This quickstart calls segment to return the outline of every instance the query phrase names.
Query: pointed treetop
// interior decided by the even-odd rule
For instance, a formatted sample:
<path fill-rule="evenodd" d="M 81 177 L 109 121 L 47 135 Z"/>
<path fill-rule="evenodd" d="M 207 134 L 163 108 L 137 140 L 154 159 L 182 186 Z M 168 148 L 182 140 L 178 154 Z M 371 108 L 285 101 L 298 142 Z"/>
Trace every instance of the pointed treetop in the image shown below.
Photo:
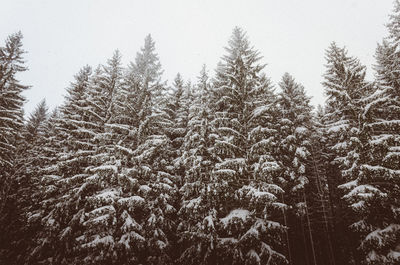
<path fill-rule="evenodd" d="M 345 47 L 341 48 L 337 46 L 335 42 L 332 42 L 330 46 L 326 51 L 325 58 L 327 62 L 325 66 L 327 67 L 325 74 L 322 76 L 326 79 L 322 84 L 329 89 L 333 88 L 337 89 L 339 85 L 340 86 L 346 86 L 351 89 L 350 81 L 354 84 L 358 83 L 363 82 L 366 74 L 366 67 L 360 63 L 359 59 L 347 55 L 347 50 Z M 345 85 L 342 80 L 347 80 Z"/>
<path fill-rule="evenodd" d="M 280 94 L 281 98 L 284 99 L 288 97 L 289 99 L 287 103 L 290 105 L 294 104 L 295 107 L 303 106 L 307 106 L 308 108 L 307 109 L 311 110 L 311 106 L 309 105 L 310 99 L 311 98 L 307 96 L 305 92 L 304 86 L 299 83 L 297 83 L 295 79 L 289 73 L 285 73 L 282 78 L 281 83 L 280 81 L 279 85 L 282 90 Z"/>
<path fill-rule="evenodd" d="M 305 94 L 305 91 L 304 86 L 296 82 L 295 78 L 293 76 L 286 72 L 283 76 L 281 81 L 279 84 L 283 92 L 288 94 L 293 93 L 298 93 Z"/>
<path fill-rule="evenodd" d="M 5 47 L 0 47 L 0 61 L 1 63 L 6 62 L 13 62 L 14 65 L 13 70 L 15 72 L 22 71 L 26 71 L 27 69 L 28 68 L 23 65 L 25 63 L 22 56 L 25 52 L 22 48 L 22 42 L 23 36 L 21 32 L 20 31 L 18 32 L 10 35 L 6 40 Z"/>
<path fill-rule="evenodd" d="M 388 29 L 390 34 L 390 38 L 392 38 L 396 43 L 397 44 L 400 40 L 400 2 L 399 0 L 395 0 L 397 1 L 394 1 L 394 7 L 393 12 L 389 17 L 389 21 L 391 21 L 387 24 L 386 25 Z"/>
<path fill-rule="evenodd" d="M 30 115 L 27 122 L 26 129 L 28 133 L 27 138 L 27 140 L 32 140 L 33 137 L 35 137 L 39 134 L 43 133 L 45 124 L 43 123 L 46 121 L 48 117 L 48 108 L 45 99 L 44 99 L 39 102 L 39 103 L 34 110 Z"/>
<path fill-rule="evenodd" d="M 134 75 L 146 85 L 150 83 L 157 82 L 161 79 L 162 72 L 161 65 L 158 55 L 155 51 L 155 43 L 152 38 L 150 34 L 146 36 L 145 41 L 144 47 L 141 48 L 141 51 L 136 54 L 135 63 L 131 63 L 130 67 Z"/>
<path fill-rule="evenodd" d="M 68 103 L 75 103 L 75 101 L 81 98 L 86 91 L 87 88 L 89 84 L 91 73 L 92 75 L 92 69 L 90 66 L 86 65 L 86 66 L 82 67 L 78 73 L 74 75 L 74 81 L 70 83 L 70 85 L 67 89 L 67 94 L 65 97 Z"/>
<path fill-rule="evenodd" d="M 177 74 L 174 80 L 173 85 L 176 89 L 183 89 L 184 85 L 184 82 L 180 74 L 181 73 L 177 73 Z"/>
<path fill-rule="evenodd" d="M 206 91 L 208 90 L 207 85 L 209 79 L 208 72 L 208 71 L 205 64 L 203 64 L 202 68 L 198 77 L 197 76 L 198 81 L 198 85 L 201 90 Z"/>
<path fill-rule="evenodd" d="M 49 111 L 48 110 L 48 109 L 45 98 L 41 100 L 35 108 L 33 112 L 30 115 L 30 120 L 34 117 L 40 115 L 38 116 L 42 116 Z"/>
<path fill-rule="evenodd" d="M 118 72 L 122 70 L 121 63 L 122 56 L 119 50 L 115 50 L 112 57 L 111 58 L 107 60 L 107 66 L 104 67 L 104 70 L 107 72 L 111 70 L 112 71 Z"/>

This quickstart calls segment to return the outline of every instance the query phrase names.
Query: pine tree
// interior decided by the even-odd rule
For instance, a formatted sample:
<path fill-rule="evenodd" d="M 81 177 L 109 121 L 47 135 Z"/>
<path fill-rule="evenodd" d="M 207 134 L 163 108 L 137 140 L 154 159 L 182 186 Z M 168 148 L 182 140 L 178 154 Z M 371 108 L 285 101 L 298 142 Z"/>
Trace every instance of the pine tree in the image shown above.
<path fill-rule="evenodd" d="M 166 102 L 168 97 L 166 93 L 165 84 L 161 82 L 162 71 L 158 56 L 155 52 L 155 44 L 150 35 L 145 38 L 145 43 L 140 53 L 138 53 L 135 60 L 135 64 L 131 64 L 132 73 L 139 80 L 141 88 L 146 93 L 146 97 L 150 106 L 148 115 L 141 125 L 140 130 L 146 128 L 146 134 L 141 135 L 141 140 L 140 144 L 135 152 L 135 161 L 139 166 L 140 174 L 144 174 L 150 189 L 146 197 L 149 209 L 149 215 L 143 226 L 147 240 L 145 264 L 169 264 L 173 262 L 175 249 L 172 243 L 175 241 L 176 225 L 175 220 L 177 211 L 176 204 L 178 175 L 174 173 L 173 158 L 176 154 L 172 146 L 173 135 L 167 136 L 167 128 L 171 128 L 169 113 L 166 112 Z"/>
<path fill-rule="evenodd" d="M 210 122 L 212 116 L 210 108 L 210 87 L 209 78 L 204 65 L 198 78 L 198 82 L 194 89 L 195 99 L 189 109 L 189 120 L 187 126 L 187 133 L 184 138 L 182 160 L 185 167 L 185 173 L 182 186 L 180 189 L 181 199 L 181 206 L 179 212 L 179 219 L 180 223 L 178 228 L 181 252 L 180 256 L 178 260 L 179 264 L 215 264 L 217 258 L 215 250 L 217 242 L 216 226 L 217 222 L 215 198 L 215 184 L 211 172 L 216 160 L 212 154 L 213 138 L 211 133 L 213 129 Z"/>
<path fill-rule="evenodd" d="M 398 75 L 400 53 L 398 48 L 400 12 L 400 3 L 396 0 L 394 13 L 388 25 L 390 35 L 377 49 L 376 55 L 377 63 L 375 67 L 378 85 L 377 91 L 364 99 L 365 103 L 360 118 L 364 123 L 363 138 L 359 140 L 367 142 L 364 155 L 360 159 L 362 163 L 357 178 L 348 185 L 349 191 L 345 197 L 359 220 L 353 224 L 352 228 L 361 234 L 361 248 L 364 264 L 398 264 L 400 260 L 399 242 L 400 238 L 400 223 L 399 214 L 400 204 L 399 200 L 400 152 L 400 99 Z"/>
<path fill-rule="evenodd" d="M 327 176 L 327 168 L 329 168 L 325 155 L 327 153 L 325 144 L 327 140 L 324 136 L 324 123 L 323 119 L 324 115 L 324 111 L 321 105 L 318 105 L 317 110 L 313 116 L 313 128 L 311 129 L 310 142 L 310 158 L 307 163 L 308 167 L 308 172 L 309 184 L 307 188 L 306 195 L 308 203 L 307 205 L 309 209 L 312 228 L 314 233 L 315 244 L 315 249 L 317 257 L 317 264 L 323 264 L 336 265 L 336 258 L 335 253 L 336 245 L 333 241 L 334 235 L 333 233 L 332 202 L 330 194 L 330 182 Z"/>
<path fill-rule="evenodd" d="M 68 89 L 65 103 L 61 107 L 58 116 L 55 112 L 49 121 L 47 139 L 52 145 L 46 144 L 43 162 L 45 165 L 41 171 L 43 180 L 42 205 L 40 211 L 44 233 L 40 234 L 37 239 L 39 246 L 34 252 L 33 258 L 50 263 L 63 263 L 68 259 L 72 260 L 76 257 L 74 252 L 75 242 L 74 234 L 78 229 L 75 223 L 70 223 L 74 215 L 82 205 L 78 188 L 84 180 L 85 176 L 84 171 L 89 162 L 89 154 L 93 152 L 92 133 L 90 129 L 93 125 L 87 114 L 89 82 L 91 74 L 91 68 L 86 66 L 75 76 L 75 80 Z"/>
<path fill-rule="evenodd" d="M 181 152 L 183 141 L 187 132 L 187 127 L 189 111 L 191 92 L 191 87 L 185 87 L 184 81 L 178 72 L 174 81 L 173 86 L 173 92 L 166 99 L 164 111 L 166 116 L 164 127 L 165 132 L 168 137 L 171 141 L 172 146 L 174 154 L 172 158 L 175 169 L 174 170 L 181 179 L 183 176 L 183 168 L 181 164 Z"/>
<path fill-rule="evenodd" d="M 28 69 L 24 66 L 23 55 L 25 52 L 22 48 L 22 34 L 19 32 L 9 36 L 6 40 L 4 47 L 0 47 L 0 169 L 0 227 L 0 236 L 0 262 L 9 255 L 5 252 L 11 250 L 9 245 L 12 240 L 10 226 L 15 219 L 17 214 L 15 210 L 17 202 L 15 196 L 17 194 L 18 186 L 17 176 L 22 172 L 24 168 L 18 167 L 16 159 L 16 150 L 22 138 L 23 118 L 23 112 L 22 108 L 25 100 L 21 93 L 28 88 L 17 80 L 17 74 Z M 5 260 L 3 262 L 7 263 L 9 261 Z"/>
<path fill-rule="evenodd" d="M 273 221 L 274 214 L 280 214 L 284 205 L 280 203 L 277 196 L 283 191 L 276 183 L 278 165 L 271 156 L 271 150 L 274 146 L 273 128 L 268 126 L 273 118 L 271 106 L 274 98 L 269 81 L 262 72 L 263 65 L 259 64 L 260 54 L 252 48 L 244 32 L 240 28 L 235 28 L 227 49 L 227 54 L 222 58 L 223 62 L 219 66 L 214 84 L 215 100 L 212 105 L 215 117 L 212 122 L 216 135 L 214 151 L 219 160 L 213 171 L 213 177 L 218 184 L 215 191 L 217 199 L 218 235 L 218 250 L 226 253 L 221 259 L 220 264 L 257 264 L 268 261 L 272 264 L 286 263 L 286 258 L 280 253 L 281 235 L 283 227 L 279 222 Z"/>
<path fill-rule="evenodd" d="M 308 259 L 302 255 L 310 255 L 307 252 L 307 246 L 311 248 L 310 256 L 316 264 L 315 250 L 310 223 L 309 208 L 306 197 L 306 189 L 310 180 L 308 176 L 310 171 L 308 166 L 308 162 L 311 158 L 311 145 L 310 138 L 312 127 L 312 122 L 311 107 L 309 103 L 310 99 L 305 94 L 304 87 L 295 82 L 294 78 L 287 73 L 285 73 L 280 84 L 281 92 L 279 93 L 277 102 L 280 115 L 277 121 L 277 127 L 279 138 L 279 143 L 275 151 L 275 157 L 283 171 L 280 176 L 282 183 L 281 185 L 285 191 L 284 202 L 291 208 L 287 213 L 288 223 L 290 231 L 290 240 L 287 242 L 289 251 L 293 260 Z M 302 242 L 306 239 L 306 244 L 299 244 L 296 242 Z M 304 231 L 308 228 L 308 232 Z M 303 230 L 303 234 L 299 233 Z"/>
<path fill-rule="evenodd" d="M 27 172 L 33 173 L 36 179 L 34 188 L 31 192 L 31 208 L 27 212 L 27 228 L 34 233 L 31 234 L 31 241 L 27 247 L 26 255 L 22 260 L 23 264 L 37 264 L 47 258 L 46 253 L 51 242 L 48 241 L 49 235 L 44 222 L 42 220 L 54 207 L 57 196 L 57 178 L 50 177 L 56 172 L 55 167 L 57 160 L 57 155 L 60 150 L 59 141 L 57 135 L 56 125 L 59 119 L 59 112 L 56 107 L 48 116 L 46 120 L 39 128 L 43 128 L 42 133 L 37 137 L 35 145 L 32 150 L 32 155 L 35 157 L 29 165 Z"/>
<path fill-rule="evenodd" d="M 68 226 L 62 231 L 67 238 L 73 236 L 76 242 L 76 262 L 84 262 L 88 264 L 113 264 L 118 261 L 116 252 L 118 247 L 118 229 L 121 225 L 119 217 L 125 213 L 118 211 L 118 205 L 123 193 L 123 187 L 128 190 L 132 187 L 127 182 L 120 179 L 120 162 L 116 157 L 114 142 L 111 124 L 115 110 L 115 99 L 122 81 L 121 55 L 117 50 L 106 64 L 96 70 L 89 86 L 87 104 L 90 108 L 86 115 L 92 118 L 93 127 L 89 132 L 95 140 L 95 147 L 88 157 L 88 163 L 81 174 L 77 176 L 77 183 L 72 186 L 70 198 L 79 205 L 72 204 L 76 209 L 71 217 L 70 225 L 76 225 L 79 229 L 74 233 Z"/>
<path fill-rule="evenodd" d="M 39 207 L 39 202 L 35 196 L 39 191 L 39 176 L 37 173 L 41 167 L 41 160 L 44 131 L 48 116 L 47 113 L 47 107 L 45 101 L 43 100 L 29 117 L 21 133 L 22 138 L 19 142 L 16 151 L 15 162 L 15 166 L 19 171 L 15 176 L 15 189 L 11 195 L 15 205 L 13 211 L 13 215 L 9 220 L 10 248 L 8 253 L 10 257 L 6 264 L 22 264 L 27 256 L 20 254 L 28 252 L 33 243 L 33 238 L 39 222 L 30 222 L 30 217 Z"/>
<path fill-rule="evenodd" d="M 365 99 L 373 92 L 374 88 L 373 84 L 365 80 L 365 69 L 356 58 L 348 57 L 346 49 L 337 47 L 333 42 L 326 53 L 327 62 L 323 85 L 327 96 L 325 118 L 327 139 L 330 139 L 327 143 L 330 153 L 329 161 L 332 168 L 328 169 L 328 175 L 332 172 L 333 176 L 327 176 L 334 179 L 334 185 L 339 185 L 340 191 L 335 191 L 336 203 L 335 215 L 337 232 L 341 241 L 344 240 L 350 247 L 342 246 L 343 256 L 347 256 L 348 262 L 359 262 L 360 257 L 356 250 L 358 233 L 348 234 L 349 226 L 356 222 L 357 217 L 353 215 L 352 211 L 348 209 L 345 200 L 337 201 L 352 187 L 360 172 L 360 165 L 366 161 L 367 141 L 367 133 L 364 121 L 361 116 L 362 110 L 366 104 Z"/>

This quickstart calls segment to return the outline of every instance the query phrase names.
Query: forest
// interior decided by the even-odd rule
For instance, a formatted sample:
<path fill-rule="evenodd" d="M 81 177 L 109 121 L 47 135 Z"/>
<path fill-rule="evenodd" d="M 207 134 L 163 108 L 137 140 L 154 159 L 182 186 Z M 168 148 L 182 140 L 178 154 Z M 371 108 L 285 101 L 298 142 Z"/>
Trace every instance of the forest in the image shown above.
<path fill-rule="evenodd" d="M 193 83 L 183 80 L 179 72 L 171 85 L 162 79 L 163 70 L 151 35 L 145 37 L 143 46 L 128 65 L 122 65 L 118 49 L 108 61 L 98 66 L 83 66 L 70 83 L 63 104 L 50 111 L 44 99 L 31 114 L 24 114 L 24 92 L 29 86 L 18 81 L 18 74 L 27 70 L 21 32 L 10 34 L 0 49 L 0 264 L 11 265 L 123 264 L 244 265 L 400 265 L 400 4 L 397 0 L 387 25 L 387 36 L 378 43 L 375 53 L 374 78 L 366 79 L 367 68 L 345 48 L 333 42 L 326 50 L 322 88 L 326 97 L 325 104 L 314 109 L 304 87 L 289 73 L 284 74 L 278 84 L 272 84 L 260 61 L 262 56 L 250 42 L 245 31 L 238 27 L 234 28 L 220 61 L 212 75 L 204 65 Z"/>

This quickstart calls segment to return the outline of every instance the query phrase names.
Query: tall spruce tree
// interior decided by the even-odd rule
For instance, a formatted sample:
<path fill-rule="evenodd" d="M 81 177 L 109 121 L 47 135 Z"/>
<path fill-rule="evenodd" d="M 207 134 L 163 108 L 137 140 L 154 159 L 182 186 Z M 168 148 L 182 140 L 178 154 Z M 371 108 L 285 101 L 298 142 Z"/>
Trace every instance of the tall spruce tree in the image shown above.
<path fill-rule="evenodd" d="M 393 15 L 391 15 L 388 27 L 390 35 L 377 49 L 376 55 L 377 63 L 375 67 L 378 87 L 375 93 L 364 99 L 365 103 L 359 119 L 365 123 L 360 141 L 367 142 L 364 154 L 360 155 L 361 164 L 357 178 L 352 183 L 348 184 L 349 192 L 345 197 L 359 220 L 351 226 L 361 234 L 362 264 L 398 264 L 400 260 L 400 220 L 399 215 L 400 203 L 399 199 L 400 175 L 400 117 L 399 62 L 400 55 L 398 45 L 398 41 L 400 37 L 400 3 L 396 1 Z"/>
<path fill-rule="evenodd" d="M 367 133 L 365 125 L 365 121 L 361 119 L 361 114 L 365 103 L 364 99 L 370 95 L 374 89 L 373 84 L 365 80 L 366 71 L 365 66 L 361 65 L 358 59 L 348 56 L 346 48 L 340 48 L 333 42 L 326 53 L 327 65 L 323 83 L 327 97 L 325 116 L 327 143 L 331 156 L 328 157 L 331 169 L 328 169 L 328 174 L 333 174 L 327 177 L 335 179 L 335 185 L 339 185 L 340 190 L 335 190 L 336 202 L 335 216 L 337 233 L 341 241 L 345 241 L 348 246 L 343 245 L 342 250 L 342 257 L 346 257 L 348 263 L 360 262 L 360 254 L 356 251 L 358 243 L 358 234 L 356 230 L 350 230 L 350 225 L 354 224 L 358 221 L 357 218 L 347 206 L 347 204 L 344 200 L 340 199 L 355 182 L 360 172 L 360 165 L 366 161 L 367 141 Z M 347 232 L 351 231 L 356 231 L 352 234 Z"/>
<path fill-rule="evenodd" d="M 43 231 L 38 237 L 38 246 L 33 252 L 33 259 L 46 263 L 72 263 L 76 255 L 74 251 L 76 244 L 74 236 L 79 229 L 77 224 L 72 222 L 74 216 L 83 206 L 81 193 L 77 192 L 87 176 L 84 172 L 89 163 L 89 154 L 94 151 L 93 141 L 93 134 L 89 129 L 94 126 L 87 115 L 89 82 L 91 74 L 91 68 L 86 66 L 78 73 L 68 89 L 65 103 L 60 107 L 59 114 L 54 114 L 49 123 L 47 139 L 51 145 L 46 144 L 46 156 L 53 156 L 45 159 L 44 164 L 50 163 L 41 170 L 43 183 L 41 215 Z"/>
<path fill-rule="evenodd" d="M 217 244 L 216 224 L 217 222 L 215 196 L 215 184 L 211 174 L 215 159 L 212 152 L 213 144 L 212 128 L 210 123 L 212 116 L 210 108 L 210 84 L 208 75 L 204 65 L 199 75 L 197 84 L 194 89 L 195 99 L 189 110 L 189 120 L 187 126 L 187 133 L 184 138 L 182 159 L 185 169 L 185 173 L 180 190 L 181 198 L 181 206 L 179 212 L 179 219 L 180 223 L 178 227 L 179 239 L 180 255 L 178 259 L 179 264 L 215 264 L 217 257 L 215 249 Z"/>
<path fill-rule="evenodd" d="M 277 101 L 280 114 L 276 124 L 279 137 L 279 143 L 275 151 L 275 156 L 282 169 L 282 174 L 280 175 L 282 182 L 281 186 L 285 190 L 284 201 L 291 209 L 287 212 L 287 220 L 289 228 L 289 240 L 287 248 L 294 263 L 298 264 L 300 260 L 305 260 L 309 259 L 316 262 L 314 245 L 310 223 L 309 209 L 307 203 L 306 189 L 310 181 L 308 176 L 310 171 L 308 166 L 308 162 L 311 158 L 311 147 L 310 136 L 312 128 L 312 120 L 311 107 L 309 103 L 310 99 L 305 94 L 304 87 L 294 81 L 293 77 L 286 73 L 279 84 L 281 89 Z M 298 242 L 304 242 L 300 245 Z"/>
<path fill-rule="evenodd" d="M 281 253 L 281 234 L 284 227 L 278 222 L 274 221 L 274 214 L 281 214 L 283 204 L 279 203 L 278 195 L 283 191 L 276 183 L 277 171 L 279 167 L 270 154 L 274 145 L 273 128 L 269 126 L 274 114 L 271 107 L 271 102 L 274 98 L 269 81 L 262 72 L 264 66 L 259 63 L 260 57 L 259 53 L 252 48 L 244 32 L 240 28 L 235 28 L 226 50 L 228 54 L 222 57 L 222 62 L 217 70 L 214 86 L 215 99 L 213 105 L 215 116 L 212 122 L 216 135 L 214 152 L 218 156 L 218 160 L 213 171 L 213 177 L 218 184 L 216 188 L 217 211 L 216 215 L 219 219 L 217 224 L 218 236 L 218 250 L 227 253 L 217 261 L 221 264 L 259 264 L 267 261 L 273 264 L 282 264 L 286 262 L 286 258 Z"/>
<path fill-rule="evenodd" d="M 13 240 L 11 234 L 12 230 L 10 226 L 17 217 L 16 209 L 18 184 L 17 175 L 21 173 L 24 168 L 17 165 L 16 156 L 17 146 L 21 144 L 23 123 L 23 112 L 22 108 L 25 100 L 22 94 L 28 87 L 20 83 L 17 76 L 20 72 L 28 70 L 24 65 L 23 55 L 25 52 L 22 48 L 22 34 L 19 32 L 9 36 L 5 42 L 5 46 L 0 48 L 0 169 L 0 235 L 0 262 L 8 263 L 7 260 L 2 261 L 3 258 L 7 259 L 7 253 L 10 248 L 10 244 Z"/>

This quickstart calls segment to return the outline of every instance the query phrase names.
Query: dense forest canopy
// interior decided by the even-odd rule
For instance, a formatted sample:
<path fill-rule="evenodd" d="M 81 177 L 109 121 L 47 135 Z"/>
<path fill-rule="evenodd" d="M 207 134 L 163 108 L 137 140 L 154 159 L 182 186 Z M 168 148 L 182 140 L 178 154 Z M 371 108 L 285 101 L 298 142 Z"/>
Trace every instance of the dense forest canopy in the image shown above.
<path fill-rule="evenodd" d="M 44 99 L 24 120 L 22 92 L 30 87 L 17 80 L 17 74 L 26 70 L 21 32 L 10 35 L 0 50 L 0 264 L 235 264 L 354 265 L 400 265 L 400 3 L 396 1 L 394 11 L 387 26 L 389 34 L 376 48 L 375 80 L 366 80 L 366 66 L 333 41 L 326 51 L 322 85 L 327 99 L 324 105 L 314 109 L 304 87 L 286 72 L 278 84 L 272 84 L 261 62 L 262 55 L 252 45 L 243 29 L 235 27 L 213 76 L 204 65 L 194 83 L 184 81 L 179 72 L 170 87 L 162 78 L 163 71 L 153 38 L 148 34 L 136 56 L 127 66 L 122 65 L 119 50 L 104 64 L 94 67 L 86 65 L 74 76 L 62 105 L 50 112 Z"/>

